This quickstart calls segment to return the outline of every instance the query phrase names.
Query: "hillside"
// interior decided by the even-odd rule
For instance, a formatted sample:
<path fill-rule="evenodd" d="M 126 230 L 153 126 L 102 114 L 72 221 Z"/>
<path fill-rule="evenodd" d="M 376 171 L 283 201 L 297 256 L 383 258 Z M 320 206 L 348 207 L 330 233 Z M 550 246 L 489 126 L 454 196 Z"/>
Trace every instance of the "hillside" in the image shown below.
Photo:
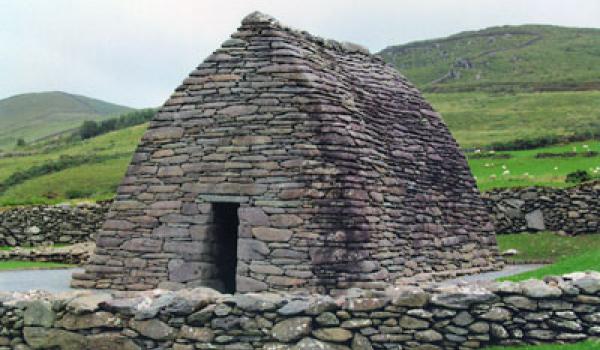
<path fill-rule="evenodd" d="M 522 25 L 495 27 L 474 31 L 464 32 L 444 38 L 416 42 L 388 47 L 380 52 L 384 59 L 396 67 L 422 90 L 430 92 L 486 91 L 535 91 L 600 90 L 600 29 L 572 28 L 541 25 Z"/>
<path fill-rule="evenodd" d="M 0 100 L 0 149 L 7 150 L 13 148 L 18 138 L 23 138 L 27 143 L 36 140 L 80 126 L 84 120 L 102 120 L 122 113 L 131 110 L 130 108 L 83 96 L 59 92 L 43 92 L 41 93 L 31 93 L 18 95 Z"/>

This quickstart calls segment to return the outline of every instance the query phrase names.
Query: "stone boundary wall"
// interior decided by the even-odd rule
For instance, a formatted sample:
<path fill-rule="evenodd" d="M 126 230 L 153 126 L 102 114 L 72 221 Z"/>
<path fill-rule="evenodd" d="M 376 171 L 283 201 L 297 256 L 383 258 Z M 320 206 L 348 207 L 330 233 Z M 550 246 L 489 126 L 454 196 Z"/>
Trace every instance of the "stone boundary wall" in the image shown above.
<path fill-rule="evenodd" d="M 498 234 L 544 230 L 563 231 L 569 234 L 600 233 L 600 180 L 565 189 L 538 187 L 499 189 L 481 193 L 482 197 L 490 212 Z M 11 208 L 0 212 L 0 246 L 39 246 L 51 243 L 70 244 L 93 241 L 96 231 L 100 229 L 112 202 L 105 201 L 94 204 L 37 206 Z"/>
<path fill-rule="evenodd" d="M 307 350 L 315 349 L 328 350 L 409 349 L 431 350 L 442 349 L 477 349 L 492 344 L 513 344 L 551 342 L 573 342 L 600 335 L 600 273 L 575 273 L 559 277 L 515 283 L 511 282 L 490 283 L 486 285 L 429 287 L 425 290 L 414 287 L 395 287 L 379 293 L 351 288 L 345 295 L 335 297 L 320 295 L 267 293 L 226 295 L 204 288 L 173 291 L 118 292 L 114 295 L 88 292 L 72 292 L 53 296 L 37 292 L 29 294 L 0 294 L 0 349 L 87 349 L 136 350 L 140 349 Z"/>
<path fill-rule="evenodd" d="M 47 262 L 63 263 L 67 264 L 82 265 L 88 261 L 95 247 L 94 242 L 87 242 L 83 243 L 77 243 L 64 247 L 45 246 L 37 247 L 31 249 L 27 248 L 16 248 L 11 250 L 3 251 L 0 250 L 0 261 L 24 261 Z"/>
<path fill-rule="evenodd" d="M 0 212 L 0 246 L 37 246 L 51 244 L 71 244 L 92 241 L 96 232 L 100 229 L 110 206 L 110 202 L 100 202 L 95 204 L 91 203 L 81 204 L 73 206 L 69 205 L 35 206 L 9 208 Z"/>
<path fill-rule="evenodd" d="M 489 209 L 498 234 L 540 230 L 563 231 L 569 234 L 600 233 L 600 181 L 596 181 L 565 189 L 542 187 L 536 187 L 505 189 L 500 189 L 481 193 Z"/>

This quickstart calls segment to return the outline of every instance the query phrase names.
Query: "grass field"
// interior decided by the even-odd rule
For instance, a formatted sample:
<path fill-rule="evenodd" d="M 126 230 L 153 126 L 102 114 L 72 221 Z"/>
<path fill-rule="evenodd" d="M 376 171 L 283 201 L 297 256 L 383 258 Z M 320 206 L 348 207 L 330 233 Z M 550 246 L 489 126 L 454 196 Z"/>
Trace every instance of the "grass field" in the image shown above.
<path fill-rule="evenodd" d="M 555 89 L 580 89 L 593 88 L 600 79 L 600 72 L 597 68 L 600 61 L 600 29 L 573 28 L 544 25 L 518 25 L 493 27 L 475 31 L 464 32 L 447 37 L 388 47 L 381 52 L 382 57 L 397 68 L 419 87 L 424 90 L 451 91 L 480 90 L 484 89 L 493 91 L 511 89 L 530 91 Z"/>
<path fill-rule="evenodd" d="M 28 142 L 80 126 L 84 120 L 103 120 L 131 110 L 130 108 L 83 96 L 56 91 L 50 92 L 23 94 L 0 100 L 0 149 L 7 150 L 14 148 L 18 138 L 22 138 Z"/>
<path fill-rule="evenodd" d="M 479 92 L 451 93 L 431 93 L 425 95 L 429 102 L 440 112 L 456 139 L 463 148 L 481 147 L 496 142 L 505 142 L 520 138 L 531 138 L 552 135 L 563 136 L 585 131 L 600 130 L 600 91 L 579 91 L 571 92 L 522 93 L 510 94 L 494 94 Z"/>
<path fill-rule="evenodd" d="M 505 280 L 517 281 L 532 278 L 542 278 L 548 275 L 559 275 L 572 272 L 589 270 L 600 271 L 600 241 L 597 234 L 581 235 L 570 237 L 563 237 L 551 232 L 544 232 L 540 233 L 532 234 L 527 233 L 499 235 L 497 236 L 500 252 L 512 248 L 519 250 L 519 254 L 508 259 L 515 262 L 525 262 L 533 260 L 550 260 L 554 263 L 536 270 L 505 278 Z"/>
<path fill-rule="evenodd" d="M 558 344 L 536 345 L 523 346 L 509 347 L 504 347 L 500 346 L 490 347 L 485 348 L 484 350 L 600 350 L 600 342 L 594 340 L 586 341 L 574 344 Z"/>
<path fill-rule="evenodd" d="M 145 124 L 109 133 L 101 136 L 69 145 L 52 151 L 48 153 L 21 157 L 0 159 L 0 182 L 8 178 L 11 174 L 58 159 L 62 156 L 115 156 L 115 158 L 96 163 L 81 165 L 31 179 L 10 188 L 5 192 L 0 194 L 0 206 L 20 204 L 34 204 L 62 202 L 74 196 L 78 199 L 90 198 L 95 200 L 109 198 L 114 195 L 115 190 L 122 178 L 135 148 L 146 128 Z"/>
<path fill-rule="evenodd" d="M 484 158 L 469 158 L 469 165 L 477 181 L 480 190 L 487 190 L 493 188 L 540 185 L 558 187 L 563 187 L 568 185 L 565 181 L 566 175 L 577 170 L 586 170 L 592 175 L 596 176 L 600 175 L 600 154 L 593 157 L 583 156 L 586 150 L 600 152 L 600 141 L 591 140 L 588 141 L 522 151 L 495 152 L 495 155 L 502 154 L 510 154 L 510 159 Z M 574 150 L 581 154 L 575 157 L 535 158 L 537 153 L 560 153 L 573 152 Z"/>
<path fill-rule="evenodd" d="M 35 269 L 45 269 L 66 268 L 73 267 L 73 265 L 64 264 L 60 263 L 42 262 L 18 261 L 0 261 L 0 271 L 16 270 Z"/>

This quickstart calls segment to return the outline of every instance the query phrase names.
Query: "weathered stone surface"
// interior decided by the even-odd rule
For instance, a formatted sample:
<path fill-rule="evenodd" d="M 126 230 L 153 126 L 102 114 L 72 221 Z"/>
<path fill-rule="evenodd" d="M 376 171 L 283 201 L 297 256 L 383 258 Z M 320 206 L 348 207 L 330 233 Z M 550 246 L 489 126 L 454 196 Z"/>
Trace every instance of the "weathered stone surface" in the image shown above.
<path fill-rule="evenodd" d="M 175 337 L 176 333 L 175 329 L 169 326 L 163 322 L 157 319 L 151 319 L 142 321 L 132 320 L 129 325 L 133 329 L 137 331 L 141 334 L 151 339 L 162 340 L 171 339 Z"/>
<path fill-rule="evenodd" d="M 150 141 L 159 141 L 168 139 L 172 139 L 176 140 L 182 137 L 184 133 L 184 129 L 180 127 L 162 127 L 160 128 L 152 129 L 147 132 L 146 133 L 143 138 Z"/>
<path fill-rule="evenodd" d="M 419 288 L 407 286 L 408 287 L 398 287 L 385 291 L 392 297 L 392 304 L 398 306 L 417 307 L 421 307 L 427 304 L 428 300 L 428 294 Z"/>
<path fill-rule="evenodd" d="M 32 301 L 25 309 L 24 315 L 23 317 L 24 321 L 24 325 L 29 326 L 33 326 L 52 327 L 54 323 L 56 316 L 55 312 L 52 310 L 52 306 L 47 302 L 41 301 Z"/>
<path fill-rule="evenodd" d="M 290 350 L 312 350 L 316 349 L 323 350 L 351 350 L 347 346 L 336 344 L 329 343 L 321 341 L 311 338 L 304 338 L 294 346 Z"/>
<path fill-rule="evenodd" d="M 269 227 L 257 227 L 251 230 L 255 238 L 262 241 L 270 242 L 275 241 L 275 242 L 284 241 L 288 241 L 291 237 L 293 233 L 291 230 L 271 228 Z"/>
<path fill-rule="evenodd" d="M 118 333 L 108 332 L 104 332 L 98 334 L 90 335 L 86 337 L 88 344 L 89 349 L 100 350 L 140 350 L 143 349 L 139 346 L 132 340 L 125 336 Z"/>
<path fill-rule="evenodd" d="M 539 280 L 532 280 L 534 279 L 523 282 L 521 286 L 525 295 L 532 298 L 541 298 L 558 297 L 562 295 L 562 291 L 558 287 L 549 285 Z"/>
<path fill-rule="evenodd" d="M 95 328 L 120 328 L 124 325 L 121 319 L 108 312 L 97 312 L 95 313 L 91 313 L 79 315 L 72 314 L 68 314 L 62 317 L 56 324 L 60 327 L 69 330 L 77 330 Z"/>
<path fill-rule="evenodd" d="M 37 327 L 24 327 L 23 332 L 25 342 L 33 349 L 47 349 L 58 348 L 62 350 L 76 350 L 85 349 L 87 345 L 86 338 L 82 335 L 75 333 L 57 329 Z"/>
<path fill-rule="evenodd" d="M 541 210 L 537 209 L 525 215 L 525 219 L 527 224 L 527 228 L 534 230 L 545 230 L 544 220 L 543 213 Z"/>
<path fill-rule="evenodd" d="M 303 337 L 309 335 L 311 331 L 311 324 L 312 320 L 308 317 L 297 317 L 284 320 L 274 325 L 272 331 L 272 336 L 279 341 L 286 343 L 298 340 Z"/>
<path fill-rule="evenodd" d="M 319 339 L 324 341 L 337 342 L 345 342 L 352 339 L 353 333 L 343 328 L 336 327 L 332 328 L 324 328 L 318 329 L 312 332 L 313 336 Z"/>
<path fill-rule="evenodd" d="M 200 342 L 211 342 L 214 338 L 214 331 L 209 328 L 204 327 L 200 328 L 196 327 L 192 327 L 184 325 L 182 326 L 180 331 L 178 337 L 183 338 L 194 340 Z"/>

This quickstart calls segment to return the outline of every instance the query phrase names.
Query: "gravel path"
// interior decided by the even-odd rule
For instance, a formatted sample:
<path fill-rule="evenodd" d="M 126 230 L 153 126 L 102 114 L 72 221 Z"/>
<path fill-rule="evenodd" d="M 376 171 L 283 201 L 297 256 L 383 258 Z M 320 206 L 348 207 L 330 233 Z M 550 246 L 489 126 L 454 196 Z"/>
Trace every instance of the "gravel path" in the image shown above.
<path fill-rule="evenodd" d="M 13 291 L 22 292 L 34 289 L 43 290 L 51 292 L 62 292 L 72 290 L 69 286 L 72 272 L 84 271 L 75 267 L 70 269 L 27 270 L 5 271 L 0 272 L 0 291 Z"/>
<path fill-rule="evenodd" d="M 491 281 L 503 277 L 505 277 L 525 272 L 537 269 L 546 265 L 542 264 L 522 264 L 518 265 L 506 265 L 504 269 L 497 271 L 490 272 L 473 275 L 462 276 L 458 278 L 449 280 L 442 282 L 445 284 L 455 284 L 477 282 L 487 281 Z"/>
<path fill-rule="evenodd" d="M 72 290 L 69 286 L 72 273 L 84 270 L 76 268 L 74 269 L 27 270 L 0 272 L 0 291 L 16 291 L 21 292 L 35 289 L 44 290 L 52 292 L 60 292 Z M 507 265 L 503 270 L 467 276 L 449 280 L 442 282 L 445 284 L 458 284 L 472 282 L 496 280 L 495 279 L 533 270 L 545 266 L 540 264 L 529 264 L 525 265 Z"/>

